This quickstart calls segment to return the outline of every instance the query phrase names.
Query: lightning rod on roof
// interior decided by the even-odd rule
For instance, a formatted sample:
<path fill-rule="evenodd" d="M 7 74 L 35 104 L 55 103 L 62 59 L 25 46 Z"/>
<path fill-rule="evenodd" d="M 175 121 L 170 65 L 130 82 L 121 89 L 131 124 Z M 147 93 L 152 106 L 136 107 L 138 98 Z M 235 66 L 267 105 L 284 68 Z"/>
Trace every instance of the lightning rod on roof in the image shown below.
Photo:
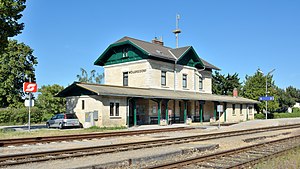
<path fill-rule="evenodd" d="M 176 28 L 177 29 L 173 30 L 174 35 L 175 33 L 176 39 L 176 48 L 178 48 L 178 34 L 182 32 L 181 31 L 179 28 L 179 22 L 180 16 L 178 13 L 176 16 Z"/>

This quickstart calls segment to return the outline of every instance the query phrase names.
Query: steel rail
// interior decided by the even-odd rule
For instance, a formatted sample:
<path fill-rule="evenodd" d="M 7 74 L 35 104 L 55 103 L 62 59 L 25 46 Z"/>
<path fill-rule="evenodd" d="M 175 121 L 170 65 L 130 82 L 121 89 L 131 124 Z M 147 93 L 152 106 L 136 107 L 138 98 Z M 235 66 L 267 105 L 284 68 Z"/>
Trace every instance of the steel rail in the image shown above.
<path fill-rule="evenodd" d="M 46 151 L 39 152 L 25 153 L 5 155 L 0 155 L 0 167 L 4 166 L 28 163 L 32 162 L 45 161 L 53 159 L 61 159 L 73 157 L 77 157 L 115 152 L 124 151 L 162 146 L 192 142 L 208 140 L 221 138 L 228 137 L 265 132 L 280 130 L 288 129 L 299 128 L 299 124 L 297 125 L 281 126 L 260 128 L 258 129 L 242 130 L 211 134 L 190 136 L 165 139 L 150 140 L 150 141 L 135 142 L 116 144 L 111 145 L 97 146 L 78 148 L 67 149 Z"/>
<path fill-rule="evenodd" d="M 110 137 L 126 136 L 135 135 L 149 134 L 166 132 L 179 131 L 191 130 L 195 128 L 187 127 L 177 127 L 175 128 L 154 129 L 149 130 L 145 130 L 127 131 L 112 132 L 96 133 L 90 133 L 71 135 L 55 136 L 35 137 L 25 138 L 5 139 L 0 139 L 0 147 L 11 146 L 21 145 L 28 144 L 45 143 L 50 142 L 65 141 L 69 141 L 87 139 L 101 138 Z"/>
<path fill-rule="evenodd" d="M 300 147 L 300 135 L 290 137 L 256 144 L 239 148 L 223 151 L 202 156 L 199 156 L 178 161 L 171 162 L 154 166 L 146 167 L 143 169 L 158 169 L 191 168 L 216 168 L 220 169 L 239 168 L 244 168 L 249 167 L 273 156 L 277 156 L 287 151 L 295 148 Z"/>

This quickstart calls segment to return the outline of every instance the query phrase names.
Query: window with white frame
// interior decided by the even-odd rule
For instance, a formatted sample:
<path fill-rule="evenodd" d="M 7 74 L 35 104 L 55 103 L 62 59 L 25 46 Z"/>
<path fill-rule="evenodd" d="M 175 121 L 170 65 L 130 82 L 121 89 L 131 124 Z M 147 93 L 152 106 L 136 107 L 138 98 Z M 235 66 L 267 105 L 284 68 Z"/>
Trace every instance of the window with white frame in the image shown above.
<path fill-rule="evenodd" d="M 114 103 L 112 101 L 110 104 L 110 116 L 114 116 Z"/>
<path fill-rule="evenodd" d="M 119 103 L 111 102 L 110 103 L 110 116 L 119 116 L 120 115 L 119 112 Z"/>
<path fill-rule="evenodd" d="M 199 78 L 199 90 L 203 90 L 203 79 L 200 75 Z"/>
<path fill-rule="evenodd" d="M 128 86 L 128 72 L 123 72 L 123 86 Z"/>
<path fill-rule="evenodd" d="M 187 74 L 183 74 L 182 84 L 183 88 L 187 88 Z"/>
<path fill-rule="evenodd" d="M 116 103 L 115 106 L 115 116 L 119 116 L 119 103 Z"/>
<path fill-rule="evenodd" d="M 161 84 L 162 86 L 166 86 L 166 71 L 161 71 Z"/>

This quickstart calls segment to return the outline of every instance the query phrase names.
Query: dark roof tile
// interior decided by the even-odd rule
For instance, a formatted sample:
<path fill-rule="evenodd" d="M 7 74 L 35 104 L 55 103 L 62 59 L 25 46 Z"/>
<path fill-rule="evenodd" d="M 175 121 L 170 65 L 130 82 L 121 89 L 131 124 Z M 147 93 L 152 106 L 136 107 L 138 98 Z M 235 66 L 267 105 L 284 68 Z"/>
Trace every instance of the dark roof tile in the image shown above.
<path fill-rule="evenodd" d="M 128 40 L 135 44 L 136 45 L 150 54 L 151 56 L 169 60 L 174 61 L 180 58 L 191 46 L 182 47 L 173 49 L 169 47 L 156 44 L 149 42 L 144 41 L 129 37 L 125 36 L 114 43 L 118 43 L 123 42 Z M 205 59 L 200 58 L 203 63 L 207 69 L 208 68 L 217 70 L 221 70 L 219 68 L 211 64 L 204 60 Z"/>

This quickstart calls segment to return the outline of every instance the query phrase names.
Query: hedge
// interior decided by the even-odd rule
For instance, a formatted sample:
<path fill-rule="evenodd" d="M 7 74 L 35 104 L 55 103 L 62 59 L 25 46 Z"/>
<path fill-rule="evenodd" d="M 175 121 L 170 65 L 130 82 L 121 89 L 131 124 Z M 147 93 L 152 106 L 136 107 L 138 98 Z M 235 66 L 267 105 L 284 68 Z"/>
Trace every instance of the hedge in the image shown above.
<path fill-rule="evenodd" d="M 268 119 L 272 119 L 285 118 L 293 118 L 300 117 L 300 109 L 298 108 L 293 108 L 293 109 L 292 113 L 274 113 L 268 114 Z M 261 113 L 257 114 L 255 114 L 255 119 L 265 119 L 265 114 Z"/>
<path fill-rule="evenodd" d="M 6 108 L 4 109 L 0 109 L 0 124 L 4 125 L 19 124 L 24 124 L 28 123 L 28 108 L 18 108 L 20 109 L 12 108 Z M 40 123 L 47 120 L 49 117 L 50 116 L 39 109 L 35 107 L 32 107 L 31 110 L 31 123 Z"/>

